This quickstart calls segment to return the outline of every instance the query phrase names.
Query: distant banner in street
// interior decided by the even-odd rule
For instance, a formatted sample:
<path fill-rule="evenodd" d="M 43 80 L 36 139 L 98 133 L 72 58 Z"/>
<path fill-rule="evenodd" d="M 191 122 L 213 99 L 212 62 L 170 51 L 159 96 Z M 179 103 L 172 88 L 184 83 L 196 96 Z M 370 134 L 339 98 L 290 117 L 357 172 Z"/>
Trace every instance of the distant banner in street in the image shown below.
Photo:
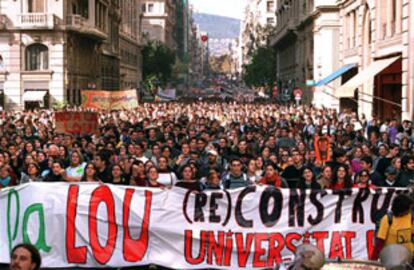
<path fill-rule="evenodd" d="M 55 112 L 55 128 L 56 132 L 74 134 L 90 134 L 98 132 L 98 114 L 95 112 L 79 112 L 66 111 L 62 112 Z"/>
<path fill-rule="evenodd" d="M 168 190 L 138 188 L 87 183 L 83 184 L 55 183 L 33 183 L 12 188 L 0 190 L 0 263 L 8 263 L 11 248 L 21 242 L 32 242 L 42 253 L 44 267 L 87 267 L 92 268 L 137 266 L 151 264 L 181 269 L 254 269 L 273 268 L 282 262 L 291 261 L 298 246 L 308 242 L 318 247 L 328 259 L 366 259 L 373 249 L 375 233 L 375 222 L 379 215 L 387 210 L 396 194 L 403 191 L 394 189 L 312 190 L 303 191 L 254 186 L 238 190 L 195 193 L 179 188 Z"/>
<path fill-rule="evenodd" d="M 160 100 L 165 101 L 175 100 L 176 98 L 176 89 L 168 89 L 162 90 L 164 89 L 159 89 L 157 95 L 160 99 Z"/>
<path fill-rule="evenodd" d="M 133 109 L 138 107 L 138 102 L 137 93 L 135 89 L 131 90 L 116 91 L 94 90 L 81 90 L 82 100 L 82 107 L 86 108 L 95 109 L 116 110 L 129 109 Z"/>

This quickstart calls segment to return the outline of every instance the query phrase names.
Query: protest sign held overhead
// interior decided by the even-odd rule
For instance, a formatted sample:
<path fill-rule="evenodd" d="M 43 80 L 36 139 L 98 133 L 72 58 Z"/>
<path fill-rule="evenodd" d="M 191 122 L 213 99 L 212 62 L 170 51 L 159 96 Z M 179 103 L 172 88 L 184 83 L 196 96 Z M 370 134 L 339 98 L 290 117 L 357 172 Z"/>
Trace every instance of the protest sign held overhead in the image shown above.
<path fill-rule="evenodd" d="M 135 89 L 131 90 L 114 91 L 94 90 L 81 90 L 82 100 L 82 107 L 84 108 L 95 109 L 112 110 L 133 109 L 138 107 L 138 102 L 137 93 Z"/>
<path fill-rule="evenodd" d="M 98 130 L 98 113 L 94 112 L 83 112 L 67 111 L 62 112 L 55 112 L 55 127 L 56 131 L 60 133 L 79 134 L 87 134 L 96 133 Z"/>

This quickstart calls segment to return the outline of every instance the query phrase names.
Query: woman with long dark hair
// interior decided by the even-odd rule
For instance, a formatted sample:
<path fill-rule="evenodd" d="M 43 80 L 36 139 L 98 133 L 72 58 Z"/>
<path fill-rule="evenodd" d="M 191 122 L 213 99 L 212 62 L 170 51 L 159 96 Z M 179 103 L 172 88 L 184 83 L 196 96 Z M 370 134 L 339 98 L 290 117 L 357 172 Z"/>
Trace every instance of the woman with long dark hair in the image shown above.
<path fill-rule="evenodd" d="M 370 181 L 370 174 L 368 170 L 363 170 L 358 174 L 356 176 L 356 182 L 353 187 L 362 189 L 367 188 L 372 189 L 370 188 L 375 188 L 375 185 L 371 184 Z"/>
<path fill-rule="evenodd" d="M 155 167 L 150 167 L 147 172 L 147 178 L 146 187 L 157 188 L 163 188 L 166 186 L 159 182 L 159 173 L 157 168 Z"/>
<path fill-rule="evenodd" d="M 139 186 L 144 186 L 146 185 L 147 177 L 145 171 L 145 166 L 143 162 L 139 160 L 135 160 L 132 164 L 130 169 L 130 173 L 129 178 L 130 185 Z"/>
<path fill-rule="evenodd" d="M 89 162 L 85 167 L 84 174 L 81 179 L 81 182 L 100 182 L 100 180 L 97 176 L 97 168 L 93 162 Z"/>
<path fill-rule="evenodd" d="M 191 190 L 195 191 L 199 191 L 199 192 L 203 190 L 201 183 L 196 179 L 194 179 L 193 168 L 190 166 L 192 165 L 184 165 L 181 172 L 182 178 L 182 180 L 178 181 L 175 185 L 175 186 Z"/>
<path fill-rule="evenodd" d="M 297 187 L 297 188 L 302 189 L 321 189 L 321 188 L 320 184 L 316 181 L 316 178 L 311 168 L 310 167 L 306 167 L 303 169 L 303 173 L 302 176 L 298 182 Z"/>
<path fill-rule="evenodd" d="M 334 173 L 334 177 L 332 182 L 329 188 L 334 190 L 347 189 L 352 188 L 353 186 L 351 176 L 349 175 L 349 171 L 347 166 L 343 165 L 339 165 L 336 169 Z"/>
<path fill-rule="evenodd" d="M 126 179 L 124 171 L 120 164 L 116 164 L 112 166 L 111 171 L 111 183 L 117 185 L 128 185 L 128 183 Z"/>

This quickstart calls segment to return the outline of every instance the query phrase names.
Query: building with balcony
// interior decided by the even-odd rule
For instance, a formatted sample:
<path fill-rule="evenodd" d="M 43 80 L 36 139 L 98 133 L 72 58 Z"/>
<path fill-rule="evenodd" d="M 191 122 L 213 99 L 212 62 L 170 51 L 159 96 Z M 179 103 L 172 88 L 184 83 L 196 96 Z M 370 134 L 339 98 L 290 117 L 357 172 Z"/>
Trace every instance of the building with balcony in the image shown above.
<path fill-rule="evenodd" d="M 254 1 L 249 1 L 245 8 L 243 20 L 241 24 L 241 28 L 239 40 L 241 53 L 241 61 L 244 66 L 251 61 L 251 56 L 258 46 L 266 45 L 268 34 L 273 31 L 273 30 L 276 25 L 276 14 L 277 0 L 252 0 Z"/>
<path fill-rule="evenodd" d="M 170 48 L 170 49 L 175 50 L 177 46 L 175 38 L 176 9 L 174 0 L 144 0 L 142 4 L 141 4 L 143 16 L 142 25 L 143 34 L 150 40 L 160 41 Z"/>
<path fill-rule="evenodd" d="M 70 0 L 66 1 L 44 0 L 0 0 L 0 58 L 2 63 L 0 69 L 0 89 L 3 94 L 0 106 L 7 109 L 22 108 L 48 107 L 57 102 L 66 102 L 70 104 L 80 104 L 80 89 L 119 89 L 119 28 L 121 19 L 118 1 L 110 0 Z"/>
<path fill-rule="evenodd" d="M 277 0 L 277 24 L 275 33 L 270 40 L 276 51 L 277 72 L 279 96 L 289 98 L 293 98 L 293 89 L 298 88 L 304 89 L 303 93 L 302 102 L 309 103 L 313 102 L 317 106 L 337 107 L 338 103 L 337 99 L 327 99 L 333 95 L 332 90 L 328 89 L 320 93 L 315 91 L 315 96 L 312 90 L 306 87 L 306 80 L 321 80 L 339 68 L 339 53 L 338 49 L 340 25 L 339 14 L 339 9 L 335 0 L 311 0 L 307 1 L 291 0 Z"/>
<path fill-rule="evenodd" d="M 353 65 L 353 68 L 342 76 L 342 85 L 335 92 L 335 97 L 339 99 L 342 109 L 349 108 L 370 118 L 373 114 L 381 119 L 392 118 L 412 119 L 414 112 L 413 106 L 414 96 L 414 31 L 412 26 L 414 22 L 414 2 L 407 0 L 375 0 L 369 1 L 344 0 L 339 1 L 341 26 L 339 47 L 341 65 Z"/>
<path fill-rule="evenodd" d="M 142 61 L 141 52 L 143 45 L 141 37 L 141 23 L 142 19 L 141 4 L 141 0 L 124 0 L 120 2 L 121 15 L 122 19 L 120 27 L 120 42 L 119 46 L 120 64 L 120 89 L 138 89 L 141 81 L 142 81 Z"/>

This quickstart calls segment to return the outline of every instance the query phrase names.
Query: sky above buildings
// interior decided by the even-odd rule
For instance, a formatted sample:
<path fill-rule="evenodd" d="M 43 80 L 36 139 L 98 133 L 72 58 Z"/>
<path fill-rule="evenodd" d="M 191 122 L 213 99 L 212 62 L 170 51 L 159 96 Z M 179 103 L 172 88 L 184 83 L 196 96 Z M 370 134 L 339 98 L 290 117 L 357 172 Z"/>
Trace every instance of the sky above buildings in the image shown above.
<path fill-rule="evenodd" d="M 243 11 L 245 7 L 246 0 L 190 0 L 190 4 L 193 5 L 196 12 L 208 13 L 209 14 L 224 16 L 234 18 L 241 19 L 243 15 Z"/>

